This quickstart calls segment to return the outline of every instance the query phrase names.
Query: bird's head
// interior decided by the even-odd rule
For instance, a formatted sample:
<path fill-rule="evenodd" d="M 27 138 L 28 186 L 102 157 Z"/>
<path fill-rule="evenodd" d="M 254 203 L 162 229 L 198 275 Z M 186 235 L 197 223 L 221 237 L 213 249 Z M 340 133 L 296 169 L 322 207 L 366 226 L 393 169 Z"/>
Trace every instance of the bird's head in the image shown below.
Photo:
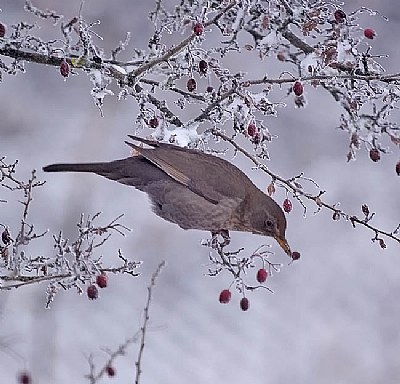
<path fill-rule="evenodd" d="M 262 208 L 253 213 L 251 220 L 252 226 L 252 232 L 266 236 L 274 237 L 284 251 L 291 257 L 291 251 L 288 243 L 285 237 L 286 225 L 286 219 L 283 211 L 275 201 L 264 194 L 263 200 L 263 204 L 258 207 Z"/>

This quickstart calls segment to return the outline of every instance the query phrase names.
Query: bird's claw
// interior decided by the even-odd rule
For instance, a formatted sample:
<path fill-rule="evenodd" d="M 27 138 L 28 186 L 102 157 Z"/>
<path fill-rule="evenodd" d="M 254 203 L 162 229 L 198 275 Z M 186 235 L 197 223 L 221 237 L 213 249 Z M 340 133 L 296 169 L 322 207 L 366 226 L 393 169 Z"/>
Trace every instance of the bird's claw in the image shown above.
<path fill-rule="evenodd" d="M 218 232 L 211 232 L 212 236 L 212 237 L 209 242 L 210 247 L 214 249 L 222 248 L 230 244 L 230 238 L 229 231 L 227 230 L 222 230 Z M 219 243 L 218 238 L 219 234 L 222 238 L 222 241 L 220 242 Z"/>

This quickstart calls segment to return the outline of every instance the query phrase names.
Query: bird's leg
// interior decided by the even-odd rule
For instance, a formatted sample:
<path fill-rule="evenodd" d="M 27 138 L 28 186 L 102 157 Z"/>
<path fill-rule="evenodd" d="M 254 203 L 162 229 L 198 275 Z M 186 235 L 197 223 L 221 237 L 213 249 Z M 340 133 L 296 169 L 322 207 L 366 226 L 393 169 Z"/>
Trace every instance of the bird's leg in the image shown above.
<path fill-rule="evenodd" d="M 215 232 L 211 231 L 212 238 L 211 239 L 209 245 L 210 243 L 211 248 L 216 249 L 217 249 L 218 245 L 218 238 L 219 232 Z"/>
<path fill-rule="evenodd" d="M 224 247 L 230 243 L 230 241 L 229 232 L 226 230 L 222 230 L 217 232 L 215 231 L 211 231 L 212 238 L 209 240 L 208 244 L 212 249 L 216 250 L 221 259 L 221 264 L 224 265 L 229 266 L 229 260 L 225 257 L 224 248 Z M 219 242 L 218 237 L 220 234 L 223 240 L 223 241 Z M 218 264 L 220 263 L 218 260 Z"/>
<path fill-rule="evenodd" d="M 221 229 L 220 234 L 223 239 L 223 241 L 224 242 L 220 243 L 221 247 L 224 247 L 230 244 L 230 238 L 229 231 L 227 230 L 222 230 Z"/>
<path fill-rule="evenodd" d="M 217 232 L 211 231 L 212 239 L 211 237 L 210 243 L 212 248 L 217 249 L 217 245 L 218 246 L 222 248 L 230 244 L 230 238 L 229 231 L 227 230 L 221 230 Z M 222 238 L 222 242 L 218 242 L 218 236 L 219 234 Z"/>

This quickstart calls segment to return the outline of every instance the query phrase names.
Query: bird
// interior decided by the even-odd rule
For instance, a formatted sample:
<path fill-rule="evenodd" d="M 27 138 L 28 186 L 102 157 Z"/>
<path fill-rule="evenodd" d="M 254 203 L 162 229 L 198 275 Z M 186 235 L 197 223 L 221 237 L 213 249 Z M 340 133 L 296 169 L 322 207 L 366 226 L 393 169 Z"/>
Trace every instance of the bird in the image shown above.
<path fill-rule="evenodd" d="M 82 172 L 93 173 L 135 188 L 148 194 L 152 205 L 153 212 L 160 217 L 186 230 L 191 229 L 210 231 L 213 235 L 220 234 L 229 240 L 229 231 L 247 232 L 275 238 L 285 253 L 291 257 L 291 250 L 285 236 L 287 222 L 281 207 L 269 196 L 256 187 L 246 174 L 230 162 L 214 155 L 195 149 L 186 148 L 136 136 L 128 135 L 131 140 L 140 144 L 125 141 L 133 150 L 133 154 L 127 158 L 107 162 L 85 163 L 60 163 L 48 165 L 42 168 L 46 172 Z"/>

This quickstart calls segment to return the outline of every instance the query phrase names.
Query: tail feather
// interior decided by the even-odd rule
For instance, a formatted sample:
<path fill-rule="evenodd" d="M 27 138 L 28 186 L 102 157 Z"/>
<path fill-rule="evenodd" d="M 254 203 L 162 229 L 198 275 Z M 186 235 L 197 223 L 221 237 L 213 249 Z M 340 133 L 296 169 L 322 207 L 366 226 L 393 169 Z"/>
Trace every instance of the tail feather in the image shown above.
<path fill-rule="evenodd" d="M 141 156 L 132 156 L 125 159 L 117 160 L 109 162 L 89 163 L 65 163 L 53 164 L 43 167 L 43 171 L 48 172 L 83 172 L 94 173 L 107 178 L 124 184 L 133 186 L 145 192 L 148 185 L 161 182 L 170 181 L 170 177 L 163 171 Z"/>
<path fill-rule="evenodd" d="M 101 173 L 110 172 L 110 163 L 74 163 L 76 164 L 68 163 L 60 163 L 58 164 L 53 164 L 43 167 L 43 172 L 82 172 Z"/>

